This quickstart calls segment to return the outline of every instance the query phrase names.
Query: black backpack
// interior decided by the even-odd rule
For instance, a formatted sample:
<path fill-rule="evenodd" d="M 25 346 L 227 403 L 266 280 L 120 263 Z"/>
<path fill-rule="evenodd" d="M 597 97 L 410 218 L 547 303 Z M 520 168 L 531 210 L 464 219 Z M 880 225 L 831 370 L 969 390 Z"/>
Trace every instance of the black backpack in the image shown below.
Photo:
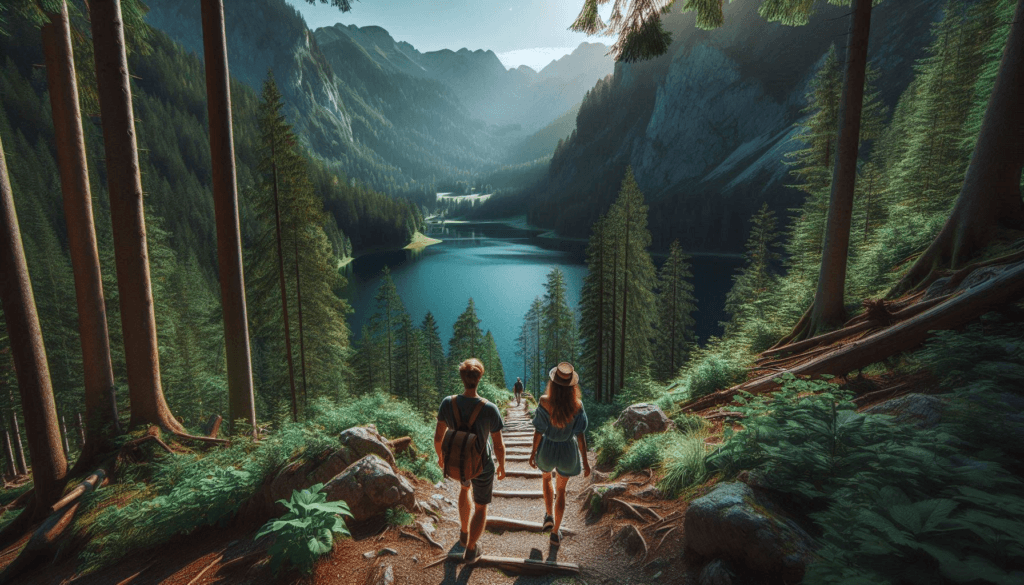
<path fill-rule="evenodd" d="M 442 452 L 444 456 L 444 476 L 461 481 L 467 481 L 480 475 L 483 471 L 484 457 L 484 450 L 478 446 L 484 441 L 478 441 L 478 435 L 473 432 L 473 425 L 486 404 L 488 400 L 481 398 L 466 424 L 462 425 L 460 410 L 456 401 L 456 394 L 450 397 L 456 429 L 450 428 L 446 430 L 442 443 Z"/>

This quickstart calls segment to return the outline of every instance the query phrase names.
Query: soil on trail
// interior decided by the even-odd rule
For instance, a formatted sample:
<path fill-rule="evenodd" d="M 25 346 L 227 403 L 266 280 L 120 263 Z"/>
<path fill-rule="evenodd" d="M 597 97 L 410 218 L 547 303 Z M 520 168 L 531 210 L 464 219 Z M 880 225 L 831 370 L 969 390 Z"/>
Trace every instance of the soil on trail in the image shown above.
<path fill-rule="evenodd" d="M 337 540 L 333 552 L 318 560 L 311 575 L 303 576 L 293 570 L 272 574 L 266 553 L 270 539 L 252 540 L 263 520 L 239 518 L 228 528 L 207 527 L 154 549 L 133 552 L 112 567 L 84 577 L 75 577 L 79 563 L 73 551 L 23 576 L 17 583 L 48 585 L 269 585 L 273 584 L 334 585 L 376 585 L 372 573 L 390 566 L 394 576 L 393 585 L 513 584 L 518 585 L 573 584 L 603 585 L 678 584 L 694 581 L 683 561 L 682 523 L 685 501 L 651 500 L 654 479 L 650 473 L 627 474 L 614 480 L 629 486 L 620 499 L 650 506 L 661 516 L 677 516 L 670 522 L 639 521 L 614 508 L 598 518 L 583 510 L 581 493 L 606 474 L 596 471 L 590 478 L 576 477 L 569 481 L 561 547 L 549 546 L 549 533 L 512 530 L 486 531 L 479 541 L 484 555 L 574 563 L 580 567 L 579 576 L 528 576 L 482 566 L 471 567 L 461 563 L 462 547 L 457 544 L 460 526 L 456 504 L 460 486 L 450 479 L 434 485 L 405 474 L 416 489 L 416 500 L 436 504 L 436 513 L 417 512 L 416 520 L 434 528 L 431 537 L 444 548 L 438 548 L 413 535 L 421 533 L 416 523 L 403 527 L 389 527 L 380 519 L 352 528 L 353 538 Z M 544 518 L 543 499 L 518 497 L 516 493 L 541 491 L 541 478 L 514 476 L 495 482 L 495 493 L 487 515 L 538 523 Z M 506 472 L 532 471 L 527 462 L 533 429 L 525 406 L 510 406 L 503 435 L 506 445 Z M 646 540 L 649 552 L 644 558 L 629 555 L 614 537 L 626 524 L 634 524 Z M 26 539 L 0 552 L 0 569 L 10 561 Z M 667 536 L 665 526 L 674 528 Z"/>
<path fill-rule="evenodd" d="M 444 549 L 400 535 L 398 529 L 391 529 L 373 537 L 344 542 L 330 555 L 319 562 L 308 582 L 318 585 L 365 584 L 375 567 L 391 566 L 397 584 L 459 585 L 468 583 L 485 585 L 598 584 L 680 584 L 686 582 L 686 571 L 683 565 L 682 522 L 655 551 L 658 540 L 644 533 L 651 551 L 645 559 L 632 558 L 614 540 L 614 535 L 626 524 L 634 524 L 642 531 L 646 523 L 620 517 L 614 510 L 599 519 L 591 518 L 581 507 L 583 500 L 578 497 L 600 475 L 596 473 L 585 480 L 582 475 L 569 480 L 561 546 L 550 547 L 548 532 L 506 531 L 487 530 L 478 542 L 484 555 L 561 561 L 580 565 L 579 577 L 549 575 L 535 576 L 519 575 L 488 567 L 466 565 L 458 561 L 463 549 L 458 544 L 460 525 L 456 506 L 459 490 L 457 482 L 447 480 L 427 490 L 417 489 L 417 500 L 431 499 L 440 504 L 432 536 Z M 506 472 L 532 471 L 527 462 L 530 447 L 526 439 L 533 431 L 525 404 L 520 408 L 510 406 L 503 435 L 506 446 Z M 494 495 L 487 515 L 540 523 L 544 515 L 543 499 Z M 536 492 L 542 489 L 540 478 L 512 476 L 494 483 L 495 492 Z M 628 483 L 631 494 L 653 484 L 649 473 L 618 478 Z M 684 503 L 672 501 L 644 502 L 655 507 L 662 516 L 686 509 Z M 363 553 L 373 553 L 389 547 L 399 554 L 365 558 Z M 426 566 L 449 555 L 455 557 L 431 567 Z M 419 515 L 417 520 L 431 522 L 432 516 Z M 417 532 L 414 525 L 407 528 L 407 532 Z M 628 494 L 622 499 L 637 500 Z"/>

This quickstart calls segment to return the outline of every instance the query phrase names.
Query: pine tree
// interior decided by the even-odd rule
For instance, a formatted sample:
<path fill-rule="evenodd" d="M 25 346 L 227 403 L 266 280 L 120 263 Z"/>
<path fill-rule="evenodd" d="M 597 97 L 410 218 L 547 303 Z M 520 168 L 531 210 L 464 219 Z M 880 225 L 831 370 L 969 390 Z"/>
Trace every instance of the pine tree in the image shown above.
<path fill-rule="evenodd" d="M 432 314 L 428 310 L 421 325 L 425 351 L 429 365 L 427 386 L 434 391 L 433 399 L 439 399 L 444 396 L 447 389 L 445 383 L 446 359 L 437 324 Z"/>
<path fill-rule="evenodd" d="M 545 285 L 545 292 L 542 309 L 542 345 L 542 353 L 544 362 L 553 366 L 563 361 L 569 361 L 573 359 L 577 340 L 575 336 L 574 315 L 568 304 L 565 275 L 557 266 L 548 273 Z"/>
<path fill-rule="evenodd" d="M 464 312 L 456 320 L 453 326 L 453 334 L 449 344 L 449 359 L 451 363 L 456 365 L 466 359 L 473 357 L 479 357 L 483 348 L 483 334 L 480 328 L 480 320 L 476 313 L 475 305 L 471 297 Z M 489 366 L 485 363 L 485 369 Z"/>
<path fill-rule="evenodd" d="M 520 341 L 524 356 L 524 371 L 527 372 L 524 378 L 524 388 L 529 388 L 528 384 L 532 382 L 538 396 L 543 392 L 547 381 L 547 372 L 544 368 L 544 363 L 541 358 L 542 344 L 541 340 L 543 331 L 542 326 L 543 302 L 540 297 L 536 297 L 524 317 L 524 322 L 521 328 Z"/>
<path fill-rule="evenodd" d="M 375 297 L 376 309 L 371 318 L 371 327 L 375 336 L 379 336 L 384 345 L 385 371 L 382 375 L 386 378 L 388 392 L 398 395 L 396 380 L 396 369 L 403 364 L 395 359 L 394 352 L 396 334 L 404 315 L 408 315 L 391 277 L 389 268 L 385 266 L 382 272 L 382 279 Z"/>
<path fill-rule="evenodd" d="M 485 361 L 486 377 L 491 383 L 500 388 L 506 388 L 506 383 L 505 376 L 499 352 L 494 337 L 489 329 L 484 336 L 483 347 L 483 353 Z"/>
<path fill-rule="evenodd" d="M 657 379 L 667 381 L 676 375 L 681 365 L 685 362 L 694 339 L 693 327 L 695 323 L 692 314 L 696 309 L 696 299 L 693 295 L 692 275 L 688 255 L 684 254 L 677 239 L 670 244 L 669 255 L 660 271 L 657 296 L 658 320 L 657 341 L 655 345 L 655 366 L 652 371 Z"/>
<path fill-rule="evenodd" d="M 618 390 L 624 388 L 626 374 L 634 375 L 647 368 L 652 358 L 651 341 L 656 318 L 654 289 L 656 277 L 656 272 L 648 250 L 651 242 L 647 216 L 648 208 L 644 203 L 644 197 L 635 180 L 631 168 L 627 168 L 626 175 L 614 206 L 619 213 L 611 216 L 620 220 L 622 265 L 621 286 L 622 293 L 616 308 L 621 329 L 619 333 L 619 379 L 614 388 Z"/>

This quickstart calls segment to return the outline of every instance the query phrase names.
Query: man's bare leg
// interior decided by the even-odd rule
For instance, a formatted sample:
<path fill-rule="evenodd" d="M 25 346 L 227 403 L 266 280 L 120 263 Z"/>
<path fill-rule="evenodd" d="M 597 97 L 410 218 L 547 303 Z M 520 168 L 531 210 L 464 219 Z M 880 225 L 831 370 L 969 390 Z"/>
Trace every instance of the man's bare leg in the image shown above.
<path fill-rule="evenodd" d="M 484 530 L 487 514 L 487 505 L 476 504 L 474 512 L 469 527 L 469 537 L 466 549 L 468 551 L 476 549 L 477 542 Z"/>
<path fill-rule="evenodd" d="M 473 504 L 471 498 L 471 487 L 461 487 L 458 504 L 460 523 L 460 531 L 463 533 L 469 533 L 470 520 L 473 513 Z"/>

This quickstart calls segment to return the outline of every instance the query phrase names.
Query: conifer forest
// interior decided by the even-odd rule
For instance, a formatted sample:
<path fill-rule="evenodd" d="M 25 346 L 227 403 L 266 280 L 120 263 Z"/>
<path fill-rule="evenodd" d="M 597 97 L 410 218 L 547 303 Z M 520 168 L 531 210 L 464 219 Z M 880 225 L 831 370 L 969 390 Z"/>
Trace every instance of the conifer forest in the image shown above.
<path fill-rule="evenodd" d="M 0 584 L 677 585 L 1021 585 L 1024 568 L 1024 0 L 441 0 L 0 0 Z"/>

